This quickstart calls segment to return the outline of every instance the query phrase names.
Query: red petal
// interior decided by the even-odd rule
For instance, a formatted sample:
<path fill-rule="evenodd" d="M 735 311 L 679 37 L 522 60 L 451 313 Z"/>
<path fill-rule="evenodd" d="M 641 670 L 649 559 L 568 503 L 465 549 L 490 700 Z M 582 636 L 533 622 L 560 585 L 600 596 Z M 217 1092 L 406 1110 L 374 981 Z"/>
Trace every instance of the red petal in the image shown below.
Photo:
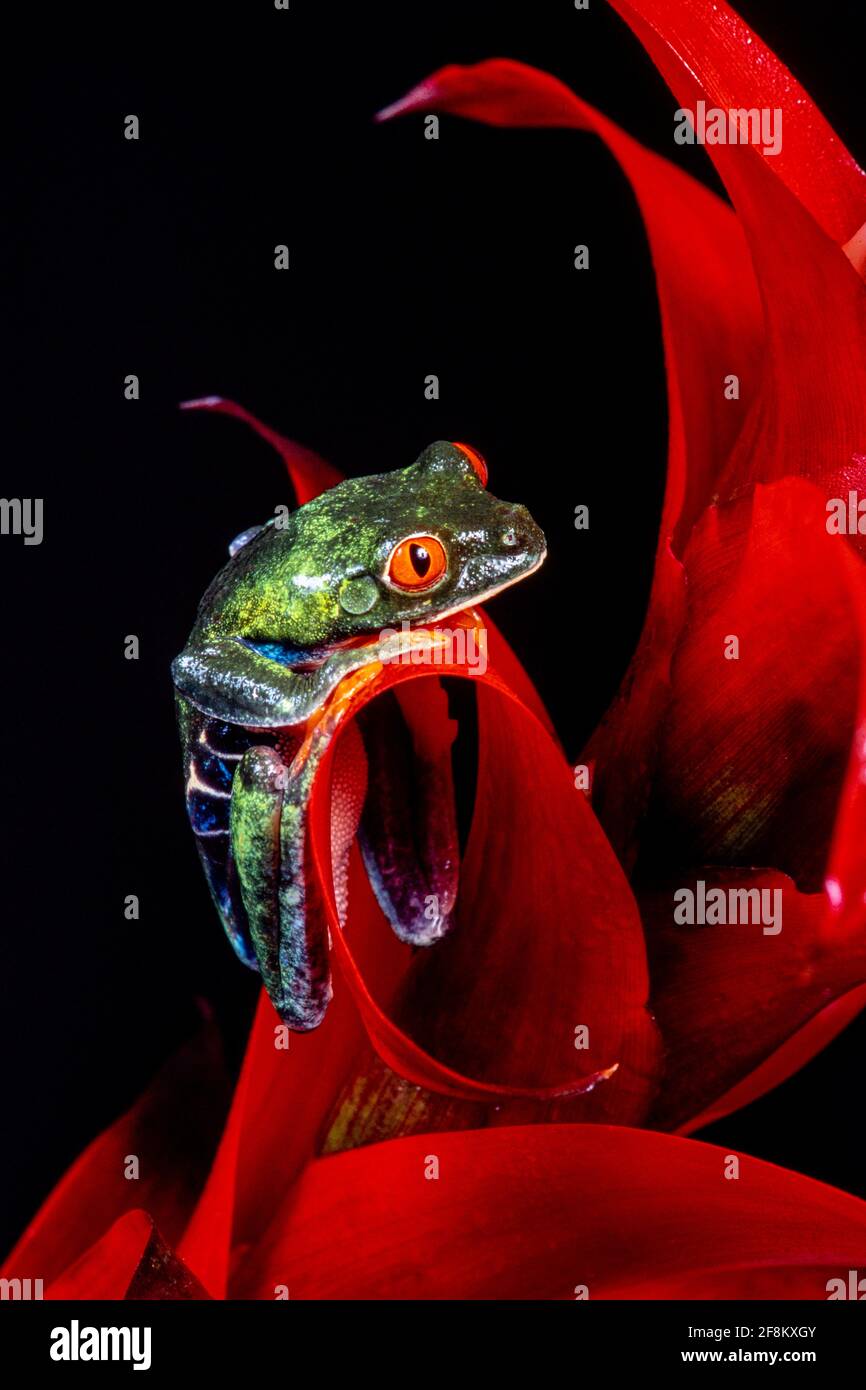
<path fill-rule="evenodd" d="M 46 1292 L 49 1299 L 99 1299 L 120 1300 L 124 1298 L 138 1268 L 153 1234 L 153 1221 L 145 1210 L 134 1209 L 117 1219 L 111 1227 L 66 1270 L 50 1284 Z"/>
<path fill-rule="evenodd" d="M 397 1026 L 371 992 L 354 956 L 351 922 L 345 933 L 340 927 L 330 871 L 330 817 L 326 775 L 318 775 L 311 801 L 311 842 L 341 973 L 352 991 L 377 1052 L 394 1071 L 418 1085 L 465 1100 L 500 1101 L 510 1097 L 544 1101 L 589 1090 L 614 1063 L 623 1067 L 623 1092 L 639 1091 L 644 1105 L 651 1083 L 654 1032 L 644 1009 L 647 982 L 640 925 L 628 887 L 585 798 L 575 792 L 572 773 L 548 731 L 495 673 L 498 653 L 488 639 L 490 666 L 478 680 L 481 755 L 474 827 L 464 868 L 457 928 L 424 957 L 414 973 L 432 972 L 429 990 L 415 981 L 426 1002 L 408 1007 L 407 1031 Z M 419 667 L 391 665 L 347 696 L 341 718 L 354 714 L 380 690 L 424 675 Z M 580 1023 L 590 1027 L 589 1053 L 575 1052 L 574 1033 Z M 519 804 L 525 821 L 501 814 L 501 807 Z M 439 666 L 440 674 L 467 675 L 465 666 Z M 551 859 L 550 834 L 555 834 L 559 853 Z M 421 1031 L 431 1044 L 418 1044 Z"/>
<path fill-rule="evenodd" d="M 227 1103 L 227 1081 L 215 1032 L 210 1028 L 163 1067 L 149 1089 L 125 1115 L 90 1144 L 58 1183 L 5 1262 L 2 1273 L 8 1277 L 40 1277 L 49 1282 L 57 1278 L 129 1208 L 147 1207 L 172 1245 L 179 1239 L 205 1178 Z M 124 1175 L 127 1155 L 136 1155 L 140 1162 L 140 1178 L 128 1180 Z"/>
<path fill-rule="evenodd" d="M 695 531 L 684 558 L 689 585 L 688 618 L 672 669 L 671 703 L 660 746 L 657 796 L 665 844 L 675 843 L 681 862 L 769 864 L 783 869 L 812 891 L 822 886 L 856 726 L 859 687 L 866 682 L 866 627 L 858 619 L 854 593 L 866 590 L 866 569 L 841 536 L 827 535 L 824 498 L 805 482 L 792 479 L 756 490 L 752 499 L 710 510 Z M 852 825 L 837 828 L 836 858 L 844 881 L 862 870 L 862 840 L 857 838 L 857 809 L 851 809 Z M 726 643 L 738 640 L 739 659 L 726 659 Z M 661 844 L 653 846 L 656 859 L 666 852 Z"/>
<path fill-rule="evenodd" d="M 706 145 L 743 223 L 761 290 L 767 337 L 758 405 L 726 468 L 718 493 L 730 497 L 756 483 L 798 473 L 819 483 L 827 496 L 844 495 L 849 486 L 866 492 L 866 289 L 841 248 L 866 219 L 866 178 L 793 77 L 727 5 L 706 0 L 613 0 L 685 107 L 694 108 L 698 99 L 725 110 L 754 107 L 782 110 L 782 151 L 766 157 L 757 145 Z M 804 316 L 803 305 L 812 304 L 817 311 Z"/>
<path fill-rule="evenodd" d="M 728 1091 L 724 1092 L 704 1110 L 694 1113 L 677 1129 L 677 1133 L 688 1134 L 739 1109 L 772 1090 L 786 1080 L 826 1047 L 859 1013 L 866 1005 L 866 986 L 861 986 L 829 1004 Z"/>
<path fill-rule="evenodd" d="M 726 5 L 680 0 L 614 0 L 685 106 L 701 99 L 723 109 L 754 106 L 782 108 L 784 136 L 781 154 L 768 158 L 753 147 L 707 146 L 744 224 L 761 289 L 767 328 L 767 345 L 759 401 L 720 482 L 722 498 L 751 489 L 755 482 L 797 473 L 820 483 L 822 501 L 866 486 L 866 291 L 839 246 L 857 263 L 866 204 L 866 178 L 791 76 Z M 740 786 L 735 797 L 753 811 L 750 857 L 789 865 L 803 875 L 825 869 L 830 844 L 828 886 L 834 911 L 817 914 L 811 937 L 846 942 L 845 952 L 860 951 L 863 942 L 866 820 L 863 792 L 866 636 L 863 619 L 864 577 L 840 546 L 832 555 L 824 537 L 825 576 L 821 571 L 818 506 L 811 536 L 793 524 L 774 550 L 763 535 L 764 554 L 786 572 L 799 600 L 767 590 L 753 570 L 752 613 L 768 606 L 767 619 L 750 623 L 753 637 L 766 643 L 761 682 L 755 661 L 748 676 L 754 698 L 734 697 L 745 725 L 735 734 L 718 704 L 733 684 L 725 678 L 715 701 L 706 683 L 682 682 L 668 740 L 668 786 L 711 776 L 705 745 L 715 745 L 709 760 L 734 793 L 722 766 L 725 750 Z M 761 1082 L 806 1055 L 855 1005 L 859 992 L 819 1018 L 763 1069 Z M 719 593 L 713 616 L 738 603 L 745 611 L 748 557 L 726 596 L 717 575 L 709 580 Z M 689 763 L 683 720 L 706 722 L 700 770 Z M 696 621 L 677 659 L 677 672 L 700 662 Z M 729 831 L 736 836 L 744 822 L 730 806 Z M 715 783 L 715 812 L 724 811 L 721 781 Z M 782 723 L 792 735 L 786 750 L 779 748 Z M 713 831 L 698 808 L 699 835 Z M 729 851 L 733 846 L 705 841 L 703 849 Z M 840 801 L 840 770 L 847 760 L 848 772 Z M 852 737 L 852 705 L 856 699 L 858 732 Z M 823 615 L 814 600 L 815 590 L 824 594 Z M 740 1097 L 755 1087 L 755 1078 L 737 1090 Z M 682 800 L 694 811 L 689 791 L 682 789 Z M 864 551 L 864 537 L 854 535 L 852 543 Z M 804 317 L 804 302 L 820 310 Z"/>
<path fill-rule="evenodd" d="M 834 949 L 820 931 L 827 908 L 825 896 L 800 894 L 785 876 L 767 871 L 697 869 L 681 873 L 668 890 L 641 899 L 650 955 L 653 986 L 651 1004 L 665 1040 L 665 1073 L 650 1120 L 658 1128 L 695 1127 L 696 1121 L 734 1109 L 729 1093 L 737 1085 L 739 1104 L 751 1100 L 800 1066 L 848 1022 L 854 1001 L 849 992 L 866 982 L 866 938 L 846 950 Z M 761 924 L 674 925 L 674 889 L 694 888 L 700 878 L 710 888 L 780 891 L 782 931 L 765 935 Z M 827 1005 L 847 995 L 846 1006 L 827 1017 Z M 751 1075 L 772 1057 L 774 1066 L 762 1076 Z M 794 1039 L 783 1057 L 777 1050 Z M 806 1030 L 807 1023 L 821 1019 L 818 1027 Z"/>
<path fill-rule="evenodd" d="M 726 5 L 705 0 L 614 0 L 684 105 L 693 107 L 699 99 L 716 108 L 779 108 L 784 115 L 781 153 L 769 158 L 754 147 L 707 146 L 743 222 L 760 287 L 767 329 L 757 401 L 718 484 L 719 497 L 729 498 L 751 490 L 755 483 L 797 473 L 818 483 L 824 499 L 866 493 L 866 289 L 838 244 L 854 237 L 847 251 L 856 262 L 860 247 L 855 237 L 866 216 L 866 178 L 788 71 Z M 827 666 L 814 648 L 806 658 L 831 693 L 821 730 L 799 730 L 800 773 L 830 764 L 830 785 L 804 789 L 810 810 L 823 798 L 825 823 L 835 814 L 839 759 L 848 755 L 845 665 Z M 864 840 L 863 797 L 847 792 L 849 827 L 837 829 L 835 856 L 841 859 L 839 884 L 858 874 L 858 885 L 845 904 L 862 918 L 864 871 L 850 860 Z M 849 622 L 831 606 L 819 647 L 833 644 L 832 625 L 838 616 L 835 649 L 854 653 Z M 766 676 L 782 686 L 806 648 L 801 644 L 786 654 L 784 670 L 767 662 Z M 702 706 L 694 688 L 688 716 L 707 723 L 708 743 L 718 743 L 712 708 Z M 803 844 L 790 856 L 755 849 L 752 858 L 800 869 Z M 785 604 L 774 615 L 778 636 L 771 648 L 778 653 L 786 635 Z M 795 691 L 805 683 L 795 676 L 788 694 L 789 719 L 796 716 Z M 848 787 L 855 787 L 863 761 L 854 749 Z M 781 841 L 799 821 L 791 815 L 776 824 Z M 679 761 L 680 772 L 693 782 L 698 773 L 687 761 Z M 771 794 L 772 768 L 764 767 L 764 789 Z M 866 555 L 866 537 L 854 536 L 851 542 Z M 813 697 L 806 717 L 813 722 L 817 705 Z M 834 686 L 833 669 L 839 672 L 842 690 Z M 603 743 L 592 748 L 603 763 Z M 851 599 L 842 602 L 842 615 L 852 607 Z M 811 304 L 817 312 L 804 315 L 803 306 Z M 827 833 L 818 851 L 826 855 Z M 819 734 L 810 745 L 806 733 Z M 800 841 L 808 837 L 800 823 Z"/>
<path fill-rule="evenodd" d="M 255 1242 L 270 1221 L 275 1205 L 281 1201 L 315 1151 L 319 1133 L 348 1070 L 365 1045 L 364 1028 L 348 992 L 337 989 L 322 1026 L 311 1034 L 291 1034 L 288 1048 L 275 1044 L 285 1041 L 285 1031 L 263 990 L 223 1139 L 206 1188 L 179 1251 L 215 1297 L 225 1296 L 230 1270 L 230 1251 Z M 353 861 L 348 894 L 353 905 L 352 927 L 357 951 L 362 952 L 371 985 L 382 998 L 389 998 L 396 980 L 405 968 L 402 952 L 375 903 L 357 854 Z"/>
<path fill-rule="evenodd" d="M 276 1213 L 269 1238 L 240 1271 L 234 1293 L 241 1297 L 273 1298 L 275 1284 L 287 1284 L 291 1298 L 436 1299 L 574 1299 L 577 1285 L 587 1285 L 590 1298 L 774 1297 L 826 1299 L 828 1278 L 842 1277 L 866 1261 L 866 1204 L 841 1192 L 757 1159 L 740 1156 L 740 1179 L 726 1179 L 726 1150 L 692 1141 L 620 1127 L 568 1125 L 444 1133 L 394 1141 L 319 1160 L 308 1169 L 290 1203 Z M 438 1179 L 429 1179 L 432 1157 L 438 1161 Z"/>
<path fill-rule="evenodd" d="M 117 1220 L 101 1239 L 87 1251 L 45 1291 L 50 1300 L 202 1300 L 208 1297 L 196 1279 L 164 1242 L 148 1214 L 141 1210 L 133 1210 Z"/>
<path fill-rule="evenodd" d="M 658 1070 L 657 1036 L 646 1012 L 647 978 L 641 930 L 621 870 L 599 828 L 588 800 L 575 790 L 573 774 L 555 743 L 533 722 L 515 719 L 516 706 L 482 684 L 478 686 L 479 756 L 475 814 L 462 868 L 458 928 L 433 951 L 416 956 L 399 999 L 398 1018 L 417 1041 L 455 1067 L 488 1077 L 507 1075 L 536 1085 L 561 1073 L 568 1054 L 587 1068 L 617 1059 L 618 1073 L 592 1095 L 571 1103 L 561 1098 L 550 1114 L 503 1105 L 496 1119 L 593 1118 L 632 1122 L 643 1116 Z M 574 1052 L 577 1026 L 588 1028 L 589 1049 Z"/>
<path fill-rule="evenodd" d="M 646 860 L 658 866 L 665 845 L 676 844 L 678 856 L 714 861 L 774 863 L 796 872 L 807 887 L 829 891 L 802 895 L 785 885 L 785 924 L 780 937 L 765 938 L 750 928 L 722 926 L 695 931 L 672 927 L 673 900 L 642 901 L 651 953 L 654 1009 L 666 1040 L 667 1070 L 652 1120 L 660 1125 L 692 1127 L 761 1095 L 806 1062 L 850 1020 L 862 1000 L 866 969 L 866 791 L 863 728 L 866 723 L 866 569 L 841 537 L 826 534 L 823 500 L 808 484 L 794 479 L 756 490 L 753 499 L 710 511 L 693 534 L 685 559 L 689 583 L 689 618 L 673 668 L 671 708 L 659 758 L 658 841 Z M 732 883 L 783 883 L 780 878 L 732 868 L 726 878 Z M 730 634 L 739 637 L 740 660 L 724 661 L 724 643 Z M 709 874 L 678 870 L 677 887 Z"/>
<path fill-rule="evenodd" d="M 789 189 L 831 237 L 840 242 L 852 237 L 866 217 L 866 177 L 805 91 L 782 62 L 725 0 L 611 0 L 612 4 L 637 35 L 674 91 L 684 99 L 704 96 L 708 105 L 728 109 L 759 107 L 781 108 L 783 139 L 778 154 L 767 156 L 756 146 L 753 152 Z M 741 164 L 741 147 L 707 145 L 707 151 L 722 166 Z"/>
<path fill-rule="evenodd" d="M 838 806 L 826 885 L 832 907 L 825 927 L 829 941 L 840 941 L 844 936 L 862 937 L 866 923 L 866 763 L 866 567 L 845 563 L 844 570 L 851 606 L 859 636 L 859 687 L 856 723 L 842 795 Z"/>

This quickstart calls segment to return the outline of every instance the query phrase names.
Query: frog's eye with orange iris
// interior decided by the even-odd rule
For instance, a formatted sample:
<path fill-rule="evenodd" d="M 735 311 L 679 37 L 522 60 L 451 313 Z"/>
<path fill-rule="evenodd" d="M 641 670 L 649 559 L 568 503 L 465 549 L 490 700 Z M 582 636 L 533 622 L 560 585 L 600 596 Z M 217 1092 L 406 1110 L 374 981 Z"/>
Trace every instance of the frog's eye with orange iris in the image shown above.
<path fill-rule="evenodd" d="M 388 562 L 388 579 L 398 588 L 411 591 L 418 591 L 431 587 L 443 576 L 447 568 L 447 557 L 444 548 L 439 540 L 431 536 L 421 535 L 407 538 L 395 547 Z"/>
<path fill-rule="evenodd" d="M 460 450 L 467 459 L 478 478 L 482 487 L 486 487 L 488 479 L 488 470 L 484 457 L 475 449 L 464 443 L 454 442 L 454 447 Z"/>

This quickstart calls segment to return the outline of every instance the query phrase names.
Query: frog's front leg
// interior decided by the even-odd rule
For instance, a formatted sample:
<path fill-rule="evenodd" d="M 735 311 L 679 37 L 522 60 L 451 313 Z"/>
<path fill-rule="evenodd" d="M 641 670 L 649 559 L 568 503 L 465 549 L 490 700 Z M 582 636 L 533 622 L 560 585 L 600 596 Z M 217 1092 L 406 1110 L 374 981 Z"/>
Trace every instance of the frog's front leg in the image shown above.
<path fill-rule="evenodd" d="M 271 746 L 256 746 L 246 750 L 233 780 L 230 810 L 231 854 L 258 966 L 271 1001 L 282 1019 L 294 1030 L 309 1031 L 321 1022 L 331 996 L 326 924 L 306 878 L 306 848 L 309 799 L 318 764 L 331 739 L 328 730 L 320 730 L 319 737 L 304 743 L 288 767 Z M 349 859 L 366 793 L 367 765 L 362 742 L 357 730 L 350 724 L 336 748 L 332 772 L 331 856 L 335 897 L 342 924 L 347 910 Z"/>
<path fill-rule="evenodd" d="M 305 806 L 293 798 L 288 770 L 276 750 L 263 745 L 247 749 L 234 777 L 230 810 L 231 848 L 256 957 L 266 990 L 282 1020 L 294 1031 L 314 1030 L 322 1020 L 332 994 L 326 937 L 318 914 L 309 913 L 304 872 Z"/>
<path fill-rule="evenodd" d="M 370 654 L 363 646 L 338 650 L 310 669 L 295 669 L 272 658 L 241 638 L 231 637 L 190 644 L 173 662 L 172 675 L 176 688 L 195 706 L 209 716 L 228 722 L 260 728 L 286 727 L 304 722 L 318 709 L 344 676 L 370 661 Z"/>

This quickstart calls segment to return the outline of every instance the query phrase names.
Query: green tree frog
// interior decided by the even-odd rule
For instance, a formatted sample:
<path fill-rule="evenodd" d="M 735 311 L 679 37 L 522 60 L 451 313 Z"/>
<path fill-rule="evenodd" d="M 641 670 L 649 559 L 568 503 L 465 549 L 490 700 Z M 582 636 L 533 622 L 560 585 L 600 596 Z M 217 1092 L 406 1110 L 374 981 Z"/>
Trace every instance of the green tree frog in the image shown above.
<path fill-rule="evenodd" d="M 347 679 L 393 654 L 394 632 L 404 626 L 420 634 L 534 572 L 545 558 L 545 538 L 524 507 L 500 501 L 486 490 L 486 465 L 470 446 L 441 441 L 431 444 L 410 467 L 341 482 L 278 522 L 276 518 L 242 533 L 230 547 L 230 558 L 205 593 L 186 647 L 172 664 L 184 758 L 187 808 L 210 889 L 228 937 L 241 960 L 259 972 L 279 1016 L 294 1030 L 306 1031 L 320 1024 L 331 996 L 328 947 L 313 919 L 305 863 L 307 809 L 317 759 L 304 736 Z M 418 864 L 413 857 L 412 834 L 386 806 L 364 859 L 377 897 L 398 936 L 413 945 L 430 945 L 449 928 L 456 868 L 453 835 Z M 366 758 L 389 757 L 372 719 Z M 423 905 L 442 896 L 448 901 L 432 915 Z M 447 882 L 444 896 L 427 891 Z"/>

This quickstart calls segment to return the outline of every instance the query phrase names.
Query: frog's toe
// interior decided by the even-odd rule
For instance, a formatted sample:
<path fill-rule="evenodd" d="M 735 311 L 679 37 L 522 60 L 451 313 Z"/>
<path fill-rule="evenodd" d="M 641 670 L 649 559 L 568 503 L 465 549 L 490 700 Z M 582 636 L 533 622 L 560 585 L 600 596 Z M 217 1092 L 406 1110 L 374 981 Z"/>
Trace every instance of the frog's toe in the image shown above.
<path fill-rule="evenodd" d="M 459 849 L 449 742 L 431 747 L 413 734 L 411 706 L 402 709 L 395 695 L 386 695 L 371 703 L 361 714 L 360 721 L 369 764 L 368 787 L 358 838 L 367 873 L 380 906 L 399 939 L 414 946 L 430 946 L 446 934 L 452 925 L 459 878 Z"/>

